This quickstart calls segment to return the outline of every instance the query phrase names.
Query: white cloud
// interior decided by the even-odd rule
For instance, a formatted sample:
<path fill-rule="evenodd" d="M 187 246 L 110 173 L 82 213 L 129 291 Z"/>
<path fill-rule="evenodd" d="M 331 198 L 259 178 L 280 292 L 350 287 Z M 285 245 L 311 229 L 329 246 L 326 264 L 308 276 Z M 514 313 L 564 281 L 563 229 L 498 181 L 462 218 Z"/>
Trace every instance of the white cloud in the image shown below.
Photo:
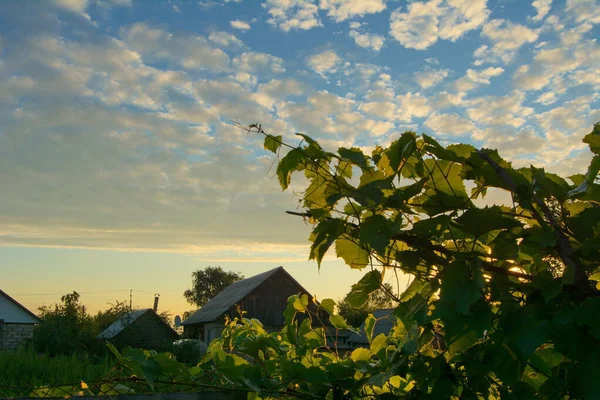
<path fill-rule="evenodd" d="M 415 79 L 421 88 L 426 89 L 430 88 L 442 82 L 449 75 L 450 69 L 433 69 L 427 66 L 423 71 L 415 72 Z"/>
<path fill-rule="evenodd" d="M 153 27 L 145 23 L 136 23 L 121 30 L 121 36 L 127 44 L 138 52 L 148 61 L 166 60 L 175 65 L 179 65 L 185 69 L 202 70 L 226 70 L 229 66 L 229 56 L 220 49 L 212 46 L 207 39 L 201 36 L 193 35 L 187 36 L 171 34 L 159 28 Z"/>
<path fill-rule="evenodd" d="M 600 23 L 600 3 L 596 0 L 567 0 L 565 11 L 568 14 L 574 17 L 575 20 L 580 23 L 583 22 L 589 23 L 596 24 Z"/>
<path fill-rule="evenodd" d="M 497 149 L 501 156 L 517 160 L 525 156 L 537 153 L 545 146 L 546 140 L 535 132 L 532 127 L 527 127 L 517 130 L 513 128 L 508 128 L 500 129 L 496 128 L 487 130 L 483 135 L 484 136 L 483 147 L 488 148 Z"/>
<path fill-rule="evenodd" d="M 397 111 L 394 118 L 404 122 L 411 122 L 413 117 L 422 118 L 427 116 L 432 111 L 427 98 L 419 93 L 409 93 L 397 96 L 395 100 L 397 105 Z"/>
<path fill-rule="evenodd" d="M 251 29 L 251 25 L 246 22 L 237 19 L 235 20 L 230 21 L 230 26 L 235 29 L 246 31 Z"/>
<path fill-rule="evenodd" d="M 355 17 L 361 17 L 368 14 L 372 14 L 382 12 L 386 7 L 384 0 L 362 0 L 358 1 L 354 0 L 321 0 L 319 5 L 320 9 L 327 11 L 327 15 L 336 22 L 341 22 L 347 19 Z"/>
<path fill-rule="evenodd" d="M 463 101 L 466 94 L 465 92 L 451 93 L 446 91 L 442 91 L 444 92 L 439 92 L 434 94 L 431 99 L 431 103 L 434 108 L 438 110 L 446 108 L 460 105 Z"/>
<path fill-rule="evenodd" d="M 268 20 L 269 24 L 280 29 L 285 32 L 292 30 L 309 30 L 313 28 L 322 26 L 318 13 L 318 6 L 311 1 L 307 0 L 268 0 L 261 6 L 266 7 L 270 16 Z"/>
<path fill-rule="evenodd" d="M 359 109 L 367 114 L 378 118 L 387 119 L 394 119 L 396 110 L 396 106 L 393 102 L 383 101 L 378 102 L 368 102 L 361 105 Z"/>
<path fill-rule="evenodd" d="M 391 15 L 390 34 L 405 47 L 423 50 L 428 48 L 440 39 L 454 41 L 460 38 L 466 33 L 477 28 L 483 24 L 489 15 L 489 11 L 486 6 L 487 0 L 432 0 L 424 2 L 413 2 L 408 5 L 406 13 L 397 8 Z"/>
<path fill-rule="evenodd" d="M 530 19 L 533 20 L 531 21 L 537 22 L 542 20 L 549 12 L 551 7 L 552 1 L 553 0 L 534 0 L 532 4 L 532 5 L 536 10 L 536 15 Z"/>
<path fill-rule="evenodd" d="M 263 73 L 269 71 L 275 73 L 282 73 L 286 71 L 283 65 L 284 60 L 280 58 L 265 53 L 255 52 L 244 52 L 233 60 L 232 64 L 237 70 L 246 71 L 244 72 Z"/>
<path fill-rule="evenodd" d="M 487 126 L 501 126 L 505 125 L 515 127 L 519 127 L 526 123 L 525 118 L 529 116 L 534 112 L 533 108 L 523 106 L 526 97 L 524 93 L 516 90 L 504 96 L 485 96 L 472 99 L 465 102 L 465 105 L 468 116 L 474 121 L 479 124 Z"/>
<path fill-rule="evenodd" d="M 308 66 L 320 75 L 324 77 L 328 73 L 335 73 L 339 64 L 342 62 L 341 58 L 336 54 L 334 50 L 327 50 L 320 53 L 314 55 L 308 58 L 307 62 Z"/>
<path fill-rule="evenodd" d="M 588 146 L 581 141 L 583 136 L 591 131 L 594 123 L 600 121 L 600 109 L 594 109 L 591 105 L 599 96 L 598 94 L 581 96 L 573 100 L 562 103 L 561 105 L 550 110 L 536 115 L 537 122 L 542 127 L 547 138 L 551 143 L 555 147 L 564 154 L 576 149 L 581 149 Z"/>
<path fill-rule="evenodd" d="M 372 50 L 378 52 L 380 51 L 384 43 L 385 39 L 382 35 L 366 33 L 364 32 L 362 33 L 356 30 L 351 30 L 348 35 L 353 38 L 355 42 L 358 46 Z"/>
<path fill-rule="evenodd" d="M 91 17 L 85 12 L 89 4 L 89 0 L 50 0 L 55 6 L 67 11 L 69 11 L 80 15 L 86 19 L 91 21 Z"/>
<path fill-rule="evenodd" d="M 500 61 L 506 64 L 512 61 L 515 56 L 518 49 L 527 43 L 533 43 L 538 39 L 539 35 L 537 30 L 533 30 L 523 25 L 500 19 L 495 19 L 486 23 L 483 28 L 482 35 L 492 42 L 491 48 L 485 45 L 479 47 L 474 53 L 474 57 L 478 59 L 480 64 L 484 62 L 495 63 Z"/>
<path fill-rule="evenodd" d="M 225 47 L 239 47 L 243 46 L 243 42 L 233 35 L 227 32 L 218 31 L 214 31 L 209 34 L 208 39 L 212 42 L 220 46 Z"/>
<path fill-rule="evenodd" d="M 351 21 L 349 25 L 351 29 L 356 29 L 360 28 L 362 24 L 360 22 L 354 21 L 352 23 Z"/>
<path fill-rule="evenodd" d="M 589 40 L 568 48 L 563 46 L 542 48 L 536 53 L 531 64 L 522 65 L 514 72 L 513 79 L 517 87 L 524 90 L 540 90 L 550 85 L 554 91 L 563 86 L 565 77 L 572 85 L 584 85 L 589 84 L 594 85 L 594 75 L 600 60 L 600 47 L 595 40 Z M 588 75 L 591 80 L 587 81 Z"/>
<path fill-rule="evenodd" d="M 445 114 L 433 113 L 428 118 L 423 124 L 432 129 L 435 134 L 448 135 L 453 136 L 470 135 L 474 133 L 477 129 L 474 123 L 468 119 L 456 113 Z"/>
<path fill-rule="evenodd" d="M 498 76 L 504 72 L 504 69 L 499 67 L 489 67 L 481 70 L 468 69 L 465 75 L 454 82 L 454 87 L 460 92 L 467 92 L 476 88 L 481 85 L 489 85 L 491 78 Z"/>
<path fill-rule="evenodd" d="M 294 79 L 286 79 L 282 80 L 278 79 L 274 79 L 269 82 L 264 84 L 260 84 L 256 92 L 256 99 L 258 103 L 270 109 L 282 103 L 288 96 L 299 96 L 305 93 L 307 89 L 304 84 Z"/>
<path fill-rule="evenodd" d="M 546 92 L 542 94 L 533 102 L 539 103 L 546 106 L 549 105 L 554 104 L 557 100 L 556 94 L 553 92 Z"/>

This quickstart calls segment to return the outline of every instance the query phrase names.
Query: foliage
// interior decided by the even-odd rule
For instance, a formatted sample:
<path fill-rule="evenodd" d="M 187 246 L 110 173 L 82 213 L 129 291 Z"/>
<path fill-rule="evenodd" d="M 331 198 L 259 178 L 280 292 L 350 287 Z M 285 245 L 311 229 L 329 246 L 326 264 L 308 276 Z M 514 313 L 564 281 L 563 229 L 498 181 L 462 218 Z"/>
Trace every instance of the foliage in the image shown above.
<path fill-rule="evenodd" d="M 101 358 L 94 357 L 86 354 L 76 354 L 68 356 L 56 356 L 52 357 L 44 354 L 38 354 L 32 347 L 23 347 L 16 351 L 0 351 L 0 362 L 1 370 L 0 377 L 0 397 L 11 397 L 19 392 L 12 393 L 1 386 L 22 387 L 53 385 L 60 383 L 66 383 L 99 379 L 105 376 L 115 363 L 115 357 L 107 355 Z"/>
<path fill-rule="evenodd" d="M 200 307 L 233 283 L 245 278 L 242 274 L 229 271 L 224 271 L 220 266 L 214 267 L 209 266 L 203 270 L 198 270 L 192 273 L 192 288 L 184 291 L 184 296 L 190 304 Z"/>
<path fill-rule="evenodd" d="M 75 291 L 61 297 L 61 303 L 51 306 L 44 306 L 39 309 L 39 313 L 42 323 L 35 327 L 32 342 L 36 351 L 52 356 L 61 355 L 69 355 L 80 353 L 99 355 L 106 355 L 107 350 L 103 341 L 96 339 L 97 335 L 131 310 L 125 301 L 117 301 L 104 311 L 99 311 L 94 317 L 88 313 L 86 307 L 80 303 L 80 295 Z M 157 315 L 170 325 L 170 315 L 168 311 L 163 311 Z"/>
<path fill-rule="evenodd" d="M 600 186 L 596 180 L 600 166 L 600 124 L 584 139 L 595 155 L 586 173 L 565 179 L 535 167 L 515 169 L 492 150 L 479 150 L 467 145 L 442 146 L 430 137 L 407 132 L 386 148 L 376 148 L 370 156 L 355 148 L 327 152 L 307 135 L 278 162 L 277 174 L 283 189 L 288 188 L 293 174 L 303 170 L 310 183 L 303 195 L 304 217 L 315 226 L 311 235 L 310 257 L 320 263 L 332 246 L 351 268 L 369 269 L 345 299 L 355 306 L 365 303 L 371 293 L 383 288 L 384 275 L 396 269 L 413 277 L 411 284 L 400 296 L 390 295 L 398 304 L 393 313 L 398 322 L 388 334 L 374 335 L 377 320 L 371 314 L 365 319 L 364 332 L 370 345 L 348 352 L 338 351 L 336 338 L 342 330 L 356 331 L 335 311 L 335 302 L 329 298 L 312 306 L 307 296 L 291 296 L 284 314 L 285 326 L 278 332 L 267 332 L 258 320 L 243 318 L 227 321 L 222 337 L 213 341 L 199 366 L 190 367 L 176 361 L 172 355 L 131 349 L 116 354 L 120 364 L 157 391 L 160 379 L 171 379 L 174 388 L 184 384 L 205 385 L 248 391 L 248 398 L 292 397 L 337 399 L 375 397 L 426 399 L 506 399 L 590 399 L 600 397 L 600 326 L 594 312 L 600 308 L 600 297 L 595 282 L 600 280 Z M 489 189 L 507 190 L 512 198 L 512 205 L 481 205 Z M 265 148 L 279 154 L 282 137 L 265 134 L 259 125 L 249 127 L 266 135 Z"/>
<path fill-rule="evenodd" d="M 205 343 L 198 340 L 190 339 L 183 339 L 174 343 L 172 352 L 176 359 L 180 362 L 188 364 L 197 364 L 205 355 L 207 351 L 207 347 Z"/>
<path fill-rule="evenodd" d="M 394 308 L 396 304 L 390 296 L 394 291 L 392 285 L 388 283 L 383 283 L 383 289 L 379 288 L 368 295 L 368 299 L 363 303 L 357 306 L 352 305 L 349 300 L 353 292 L 348 293 L 342 300 L 337 303 L 338 311 L 339 315 L 345 318 L 348 323 L 353 326 L 358 326 L 367 319 L 368 314 L 380 309 Z"/>
<path fill-rule="evenodd" d="M 34 330 L 33 343 L 36 351 L 52 356 L 59 355 L 70 355 L 79 352 L 96 352 L 100 347 L 96 337 L 99 332 L 96 327 L 93 318 L 88 314 L 86 308 L 79 301 L 80 295 L 75 292 L 62 296 L 60 304 L 56 304 L 52 307 L 44 306 L 39 309 L 39 315 L 42 321 Z"/>
<path fill-rule="evenodd" d="M 370 155 L 357 148 L 341 148 L 335 153 L 324 150 L 316 141 L 303 134 L 300 146 L 288 146 L 280 136 L 267 135 L 258 124 L 247 128 L 265 135 L 265 148 L 279 156 L 282 146 L 290 149 L 278 162 L 277 175 L 283 191 L 289 187 L 293 175 L 302 171 L 310 184 L 302 196 L 303 217 L 315 226 L 311 235 L 310 257 L 320 264 L 331 247 L 352 268 L 371 269 L 353 289 L 352 300 L 365 302 L 369 294 L 381 287 L 385 273 L 397 269 L 413 277 L 411 285 L 396 299 L 399 303 L 394 312 L 400 322 L 386 340 L 381 352 L 360 353 L 367 365 L 379 364 L 386 380 L 396 376 L 412 388 L 406 396 L 417 398 L 591 398 L 600 397 L 600 384 L 596 378 L 600 357 L 600 327 L 594 314 L 600 303 L 594 281 L 600 279 L 600 186 L 596 180 L 600 166 L 600 124 L 596 124 L 593 131 L 584 138 L 594 155 L 587 172 L 566 179 L 537 167 L 515 169 L 495 151 L 462 144 L 443 146 L 429 136 L 406 132 L 386 148 L 376 147 Z M 364 372 L 346 370 L 353 382 L 347 384 L 342 378 L 330 384 L 349 395 L 369 387 L 361 378 L 371 372 L 366 365 Z M 493 198 L 484 198 L 488 192 L 506 191 L 512 198 L 511 205 L 493 205 Z M 306 377 L 315 365 L 308 360 L 298 374 Z M 235 342 L 230 348 L 248 354 L 252 346 L 238 347 Z M 230 359 L 231 366 L 243 362 L 236 358 Z M 325 378 L 314 375 L 312 382 Z M 334 372 L 329 366 L 325 374 Z"/>
<path fill-rule="evenodd" d="M 129 305 L 124 301 L 117 301 L 113 304 L 111 304 L 111 307 L 103 311 L 99 311 L 94 317 L 94 321 L 98 332 L 101 332 L 107 328 L 111 325 L 117 320 L 126 315 L 130 310 Z"/>

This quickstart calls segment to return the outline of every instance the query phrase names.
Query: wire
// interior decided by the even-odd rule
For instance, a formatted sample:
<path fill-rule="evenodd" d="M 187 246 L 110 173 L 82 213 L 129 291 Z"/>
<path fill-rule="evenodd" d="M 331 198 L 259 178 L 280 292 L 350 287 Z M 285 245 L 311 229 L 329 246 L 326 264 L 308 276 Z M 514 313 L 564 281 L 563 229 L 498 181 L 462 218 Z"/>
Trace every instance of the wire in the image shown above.
<path fill-rule="evenodd" d="M 67 293 L 61 292 L 59 293 L 29 293 L 15 294 L 11 294 L 11 298 L 13 296 L 53 296 L 64 295 Z M 81 295 L 94 294 L 106 293 L 125 292 L 130 292 L 131 289 L 124 289 L 120 290 L 111 290 L 84 292 L 76 292 Z M 151 294 L 155 294 L 159 292 L 154 292 L 138 290 L 133 289 L 133 292 Z M 164 293 L 160 293 L 161 296 L 172 296 L 172 294 Z"/>

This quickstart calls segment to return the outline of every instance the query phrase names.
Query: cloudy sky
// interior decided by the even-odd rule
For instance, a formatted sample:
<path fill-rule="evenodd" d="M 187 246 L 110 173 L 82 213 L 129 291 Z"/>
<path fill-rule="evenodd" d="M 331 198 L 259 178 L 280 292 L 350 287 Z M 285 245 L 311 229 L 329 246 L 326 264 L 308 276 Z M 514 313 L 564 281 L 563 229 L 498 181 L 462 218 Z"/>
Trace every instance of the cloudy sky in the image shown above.
<path fill-rule="evenodd" d="M 261 139 L 234 128 L 231 121 L 260 122 L 267 131 L 293 140 L 293 132 L 306 132 L 333 150 L 339 146 L 387 144 L 406 129 L 429 133 L 447 144 L 459 141 L 495 148 L 517 165 L 535 164 L 564 175 L 585 170 L 590 156 L 580 140 L 600 118 L 600 7 L 598 0 L 415 0 L 246 0 L 146 2 L 131 0 L 86 0 L 16 1 L 0 2 L 0 264 L 3 289 L 31 308 L 57 301 L 61 294 L 78 289 L 92 312 L 105 307 L 108 301 L 128 299 L 129 289 L 134 289 L 134 305 L 151 306 L 153 293 L 161 293 L 161 306 L 177 313 L 189 309 L 181 295 L 195 269 L 215 264 L 250 275 L 281 265 L 318 296 L 340 298 L 361 275 L 330 258 L 320 271 L 307 260 L 309 226 L 283 212 L 298 207 L 294 193 L 282 193 L 269 168 L 273 160 L 262 148 Z"/>

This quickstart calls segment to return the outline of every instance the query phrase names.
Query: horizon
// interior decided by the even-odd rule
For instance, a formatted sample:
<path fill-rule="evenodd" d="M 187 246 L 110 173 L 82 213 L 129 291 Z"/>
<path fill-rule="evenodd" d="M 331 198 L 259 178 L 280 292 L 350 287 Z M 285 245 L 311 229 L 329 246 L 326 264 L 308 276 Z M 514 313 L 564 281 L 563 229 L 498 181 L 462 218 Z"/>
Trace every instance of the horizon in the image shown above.
<path fill-rule="evenodd" d="M 1 289 L 35 313 L 40 306 L 57 304 L 62 296 L 76 290 L 92 315 L 110 306 L 108 302 L 127 301 L 133 289 L 133 307 L 152 307 L 155 292 L 160 294 L 159 309 L 178 316 L 194 308 L 183 298 L 193 271 L 214 265 L 249 277 L 281 265 L 318 299 L 343 297 L 365 272 L 351 269 L 331 251 L 320 268 L 309 260 L 309 225 L 284 211 L 298 209 L 296 193 L 305 187 L 299 179 L 283 194 L 271 167 L 274 159 L 263 147 L 261 137 L 243 133 L 231 122 L 260 123 L 267 133 L 282 135 L 290 144 L 299 142 L 292 134 L 302 131 L 330 149 L 351 145 L 369 150 L 378 145 L 387 145 L 406 129 L 430 134 L 445 144 L 461 142 L 496 149 L 516 166 L 536 165 L 563 176 L 584 172 L 592 156 L 581 139 L 600 118 L 600 5 L 597 0 L 563 1 L 467 0 L 374 0 L 355 2 L 342 0 L 150 2 L 133 0 L 54 0 L 45 2 L 9 1 L 0 2 L 0 187 L 6 188 L 0 198 L 0 264 L 4 273 Z M 502 196 L 492 191 L 487 201 L 502 202 Z"/>

